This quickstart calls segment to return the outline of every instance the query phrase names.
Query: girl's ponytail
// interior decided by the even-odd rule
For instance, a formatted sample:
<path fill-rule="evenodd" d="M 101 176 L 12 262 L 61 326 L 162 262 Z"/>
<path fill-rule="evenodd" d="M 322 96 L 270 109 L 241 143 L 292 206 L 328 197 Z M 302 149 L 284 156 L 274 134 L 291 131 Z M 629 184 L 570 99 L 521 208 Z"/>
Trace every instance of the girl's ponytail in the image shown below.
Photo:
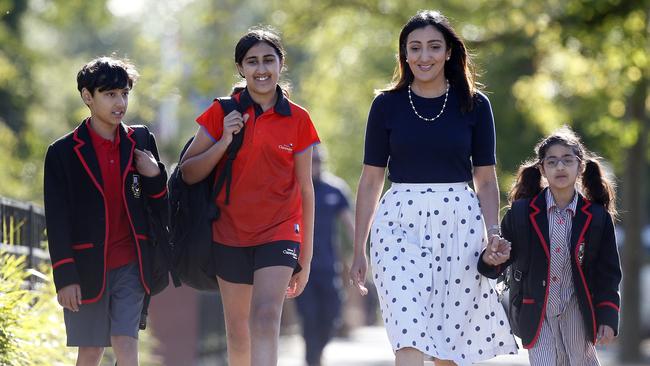
<path fill-rule="evenodd" d="M 581 180 L 582 188 L 583 192 L 588 200 L 598 203 L 604 206 L 611 216 L 615 217 L 617 212 L 616 207 L 616 203 L 615 186 L 611 180 L 604 174 L 601 164 L 596 158 L 587 158 L 585 161 L 585 165 Z"/>
<path fill-rule="evenodd" d="M 528 161 L 520 166 L 515 182 L 508 196 L 508 200 L 511 205 L 514 200 L 525 198 L 532 198 L 542 191 L 541 177 L 541 173 L 538 167 L 537 161 Z"/>

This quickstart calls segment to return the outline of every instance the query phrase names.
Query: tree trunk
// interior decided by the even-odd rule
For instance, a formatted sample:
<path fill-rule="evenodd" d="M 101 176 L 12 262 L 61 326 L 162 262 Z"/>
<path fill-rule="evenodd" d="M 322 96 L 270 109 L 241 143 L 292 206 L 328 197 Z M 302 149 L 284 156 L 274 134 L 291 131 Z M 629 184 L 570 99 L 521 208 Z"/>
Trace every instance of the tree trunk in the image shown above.
<path fill-rule="evenodd" d="M 625 232 L 625 241 L 622 250 L 623 283 L 622 302 L 622 322 L 619 343 L 621 345 L 619 359 L 624 362 L 641 362 L 640 346 L 641 342 L 640 315 L 640 304 L 639 300 L 640 288 L 640 270 L 644 262 L 644 254 L 642 250 L 641 232 L 646 220 L 645 206 L 646 200 L 646 173 L 648 166 L 646 159 L 647 153 L 648 119 L 645 110 L 645 102 L 647 95 L 647 78 L 640 81 L 631 97 L 629 105 L 629 116 L 640 132 L 636 143 L 628 149 L 624 177 L 622 184 L 623 196 L 622 222 Z"/>

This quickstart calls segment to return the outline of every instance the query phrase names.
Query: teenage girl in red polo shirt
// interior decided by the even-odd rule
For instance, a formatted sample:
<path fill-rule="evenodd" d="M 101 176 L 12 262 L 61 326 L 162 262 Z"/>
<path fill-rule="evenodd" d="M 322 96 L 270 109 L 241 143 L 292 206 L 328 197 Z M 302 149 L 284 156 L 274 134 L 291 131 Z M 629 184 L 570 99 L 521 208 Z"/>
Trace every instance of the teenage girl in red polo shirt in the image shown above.
<path fill-rule="evenodd" d="M 276 365 L 279 330 L 282 307 L 285 296 L 294 297 L 301 293 L 308 279 L 312 254 L 314 207 L 314 194 L 311 173 L 312 146 L 320 141 L 308 113 L 302 108 L 287 99 L 285 91 L 279 87 L 278 80 L 284 64 L 285 52 L 279 37 L 268 29 L 252 29 L 241 38 L 235 48 L 235 62 L 239 73 L 245 80 L 245 87 L 235 88 L 233 95 L 244 114 L 234 111 L 225 116 L 219 103 L 215 102 L 196 119 L 200 126 L 192 143 L 180 162 L 183 179 L 190 184 L 196 183 L 208 176 L 216 164 L 219 172 L 227 148 L 237 133 L 244 133 L 244 142 L 234 162 L 229 205 L 224 205 L 225 189 L 216 200 L 222 215 L 213 224 L 213 251 L 214 273 L 218 278 L 225 314 L 229 365 Z"/>

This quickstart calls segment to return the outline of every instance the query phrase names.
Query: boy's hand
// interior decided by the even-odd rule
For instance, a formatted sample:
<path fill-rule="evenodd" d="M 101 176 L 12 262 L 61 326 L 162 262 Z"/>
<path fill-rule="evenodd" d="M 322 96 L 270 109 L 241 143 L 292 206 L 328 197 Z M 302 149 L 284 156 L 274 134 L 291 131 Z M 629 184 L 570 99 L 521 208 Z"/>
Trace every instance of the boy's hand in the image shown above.
<path fill-rule="evenodd" d="M 82 298 L 81 296 L 80 285 L 76 284 L 72 284 L 65 287 L 58 291 L 57 295 L 57 299 L 60 305 L 65 308 L 75 312 L 79 311 L 79 306 L 81 303 Z"/>
<path fill-rule="evenodd" d="M 504 263 L 510 258 L 511 244 L 510 242 L 503 238 L 495 235 L 491 238 L 487 247 L 482 256 L 483 262 L 487 264 L 492 266 L 496 266 Z"/>
<path fill-rule="evenodd" d="M 135 148 L 134 153 L 134 161 L 136 169 L 140 174 L 146 177 L 154 177 L 160 174 L 160 169 L 156 160 L 152 153 L 150 151 L 146 150 L 143 151 Z"/>
<path fill-rule="evenodd" d="M 613 329 L 610 326 L 606 325 L 601 325 L 598 327 L 597 338 L 597 344 L 600 345 L 607 345 L 611 343 L 614 339 L 615 338 Z"/>

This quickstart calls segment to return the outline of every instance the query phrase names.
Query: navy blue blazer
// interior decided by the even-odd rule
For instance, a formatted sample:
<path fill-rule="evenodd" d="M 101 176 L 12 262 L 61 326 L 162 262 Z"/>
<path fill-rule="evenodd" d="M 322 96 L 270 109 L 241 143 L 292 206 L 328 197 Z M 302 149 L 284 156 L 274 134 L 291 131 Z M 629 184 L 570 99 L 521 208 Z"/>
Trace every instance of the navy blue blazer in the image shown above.
<path fill-rule="evenodd" d="M 108 231 L 107 207 L 100 167 L 85 120 L 74 130 L 51 144 L 46 152 L 44 172 L 44 195 L 47 235 L 55 285 L 57 291 L 71 284 L 80 284 L 83 303 L 91 303 L 100 300 L 106 286 L 106 259 Z M 154 137 L 149 133 L 149 147 L 157 160 L 161 173 L 155 177 L 145 177 L 138 174 L 134 166 L 134 149 L 136 144 L 131 127 L 121 124 L 118 128 L 120 136 L 120 167 L 123 183 L 123 197 L 127 210 L 127 215 L 136 249 L 137 259 L 141 282 L 146 293 L 150 293 L 153 251 L 146 205 L 155 213 L 165 215 L 167 208 L 166 170 L 159 158 Z"/>

